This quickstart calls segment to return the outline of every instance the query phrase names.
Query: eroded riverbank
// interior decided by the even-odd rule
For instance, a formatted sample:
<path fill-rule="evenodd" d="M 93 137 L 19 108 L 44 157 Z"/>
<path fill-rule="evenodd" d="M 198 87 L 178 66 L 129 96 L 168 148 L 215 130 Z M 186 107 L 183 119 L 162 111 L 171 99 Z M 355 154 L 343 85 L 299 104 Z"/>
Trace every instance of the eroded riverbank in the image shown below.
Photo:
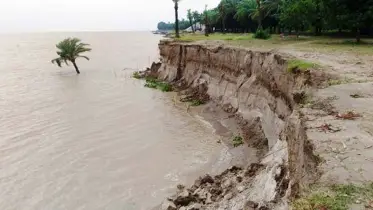
<path fill-rule="evenodd" d="M 295 68 L 289 70 L 287 64 L 292 58 L 269 52 L 252 51 L 238 48 L 212 45 L 213 46 L 162 41 L 159 45 L 162 64 L 155 65 L 147 71 L 146 75 L 156 77 L 173 85 L 182 96 L 182 100 L 197 100 L 209 103 L 205 111 L 212 113 L 216 110 L 224 110 L 227 116 L 220 119 L 218 114 L 213 116 L 232 134 L 241 136 L 247 145 L 257 150 L 257 156 L 261 159 L 256 163 L 252 163 L 244 169 L 240 169 L 232 176 L 229 170 L 224 172 L 214 180 L 210 180 L 206 185 L 218 184 L 214 187 L 197 184 L 188 189 L 184 189 L 166 205 L 172 209 L 172 204 L 177 208 L 190 205 L 201 204 L 203 209 L 242 209 L 247 202 L 252 202 L 259 208 L 286 208 L 287 204 L 286 199 L 299 193 L 303 187 L 313 182 L 317 179 L 318 174 L 315 170 L 319 160 L 313 153 L 313 146 L 307 139 L 303 116 L 299 109 L 306 91 L 326 83 L 328 76 L 312 69 L 305 71 Z M 224 176 L 228 176 L 230 181 L 233 185 L 222 186 L 222 180 L 225 180 Z M 206 190 L 205 200 L 196 190 L 203 191 L 200 187 Z M 210 190 L 220 192 L 215 197 Z M 233 183 L 247 183 L 237 189 L 238 184 Z M 189 200 L 180 203 L 180 198 Z M 249 173 L 252 176 L 242 176 Z M 209 195 L 212 199 L 207 202 Z M 215 187 L 222 187 L 219 191 Z"/>
<path fill-rule="evenodd" d="M 297 53 L 287 53 L 279 51 L 255 51 L 212 43 L 184 43 L 169 41 L 161 41 L 159 45 L 162 62 L 143 72 L 144 76 L 151 76 L 170 83 L 181 94 L 181 100 L 208 104 L 200 112 L 220 130 L 220 135 L 225 136 L 240 135 L 248 146 L 256 150 L 259 161 L 243 167 L 232 167 L 214 177 L 207 176 L 199 178 L 189 189 L 179 185 L 177 194 L 167 199 L 161 209 L 288 209 L 290 199 L 296 209 L 330 208 L 336 205 L 341 205 L 345 208 L 357 209 L 364 206 L 370 209 L 372 203 L 366 195 L 373 192 L 373 185 L 368 184 L 372 181 L 367 169 L 372 168 L 372 128 L 369 122 L 372 115 L 372 96 L 367 90 L 372 87 L 371 79 L 372 74 L 364 75 L 367 79 L 363 81 L 347 78 L 351 70 L 342 68 L 338 65 L 331 67 L 322 63 L 313 64 L 308 58 L 313 56 L 299 57 Z M 333 199 L 337 194 L 351 188 L 345 200 Z M 348 183 L 357 183 L 363 187 L 344 185 Z M 294 199 L 305 193 L 306 197 L 302 199 Z M 233 144 L 228 139 L 225 143 L 232 146 Z M 308 67 L 302 69 L 297 63 Z M 313 191 L 311 185 L 320 190 Z M 337 191 L 327 191 L 329 187 Z M 367 74 L 363 70 L 358 74 Z"/>

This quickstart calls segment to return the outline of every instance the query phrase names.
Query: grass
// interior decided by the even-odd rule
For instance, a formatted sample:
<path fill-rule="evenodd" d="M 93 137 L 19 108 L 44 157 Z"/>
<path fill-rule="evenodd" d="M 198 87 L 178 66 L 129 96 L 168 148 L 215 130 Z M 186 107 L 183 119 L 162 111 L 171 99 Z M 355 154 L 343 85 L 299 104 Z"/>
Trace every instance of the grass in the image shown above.
<path fill-rule="evenodd" d="M 324 36 L 290 36 L 282 37 L 277 34 L 272 34 L 270 38 L 266 40 L 258 39 L 254 39 L 252 33 L 240 34 L 236 34 L 228 33 L 224 34 L 220 33 L 215 33 L 211 34 L 207 37 L 200 33 L 194 34 L 182 34 L 178 40 L 187 42 L 200 41 L 210 41 L 219 40 L 227 42 L 229 44 L 244 47 L 267 49 L 286 48 L 295 49 L 303 51 L 315 51 L 327 53 L 343 52 L 364 55 L 373 55 L 372 45 L 373 47 L 373 39 L 363 39 L 362 43 L 358 44 L 351 39 L 345 38 L 336 38 Z"/>
<path fill-rule="evenodd" d="M 201 100 L 197 99 L 193 99 L 191 102 L 191 106 L 199 106 L 204 104 L 205 103 Z"/>
<path fill-rule="evenodd" d="M 348 210 L 350 205 L 357 201 L 361 202 L 361 203 L 366 205 L 370 205 L 373 200 L 373 182 L 365 185 L 360 186 L 351 184 L 343 185 L 333 185 L 328 189 L 318 190 L 314 190 L 308 195 L 299 199 L 295 200 L 292 204 L 293 209 L 298 210 L 312 210 L 317 209 L 324 210 Z"/>
<path fill-rule="evenodd" d="M 288 67 L 287 69 L 289 73 L 296 73 L 300 71 L 304 71 L 312 68 L 316 68 L 320 66 L 319 65 L 314 63 L 302 60 L 297 59 L 293 59 L 288 61 Z"/>
<path fill-rule="evenodd" d="M 164 92 L 169 92 L 173 90 L 171 85 L 168 83 L 160 81 L 154 78 L 148 77 L 147 79 L 146 77 L 146 82 L 144 86 L 149 88 L 158 89 Z"/>
<path fill-rule="evenodd" d="M 141 79 L 141 76 L 139 72 L 138 71 L 134 71 L 136 72 L 133 72 L 132 77 L 136 79 Z"/>
<path fill-rule="evenodd" d="M 234 148 L 235 147 L 237 147 L 243 144 L 244 142 L 243 143 L 243 138 L 240 136 L 235 136 L 232 140 Z"/>
<path fill-rule="evenodd" d="M 225 33 L 227 34 L 217 33 L 211 34 L 207 37 L 203 34 L 199 34 L 195 33 L 197 34 L 185 34 L 181 35 L 181 37 L 175 40 L 190 42 L 194 41 L 211 40 L 223 40 L 227 41 L 238 40 L 252 40 L 252 34 L 239 34 Z"/>

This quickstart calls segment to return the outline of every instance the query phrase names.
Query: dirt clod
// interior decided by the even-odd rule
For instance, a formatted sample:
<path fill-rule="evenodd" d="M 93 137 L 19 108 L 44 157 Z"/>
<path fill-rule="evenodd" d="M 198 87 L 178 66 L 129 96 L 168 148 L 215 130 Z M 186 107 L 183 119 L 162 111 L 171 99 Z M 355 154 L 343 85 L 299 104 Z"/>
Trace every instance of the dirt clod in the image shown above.
<path fill-rule="evenodd" d="M 340 113 L 336 115 L 336 118 L 346 120 L 355 120 L 357 118 L 361 117 L 361 115 L 352 111 L 348 111 L 348 112 L 340 114 Z"/>

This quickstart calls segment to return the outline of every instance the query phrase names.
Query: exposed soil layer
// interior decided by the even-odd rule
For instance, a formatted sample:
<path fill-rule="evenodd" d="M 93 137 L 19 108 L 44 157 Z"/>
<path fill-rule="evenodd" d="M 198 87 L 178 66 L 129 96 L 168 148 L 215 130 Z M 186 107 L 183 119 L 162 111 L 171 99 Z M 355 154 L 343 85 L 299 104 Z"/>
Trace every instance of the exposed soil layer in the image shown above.
<path fill-rule="evenodd" d="M 187 189 L 180 186 L 179 192 L 164 202 L 161 209 L 277 209 L 286 208 L 287 204 L 286 200 L 292 196 L 296 196 L 303 187 L 316 180 L 318 176 L 316 170 L 319 159 L 313 155 L 313 147 L 307 138 L 303 114 L 299 111 L 300 104 L 308 91 L 315 87 L 324 85 L 330 76 L 318 71 L 310 69 L 306 71 L 288 71 L 287 62 L 292 57 L 285 57 L 275 53 L 254 51 L 239 48 L 181 43 L 169 41 L 161 41 L 159 45 L 161 60 L 161 64 L 153 64 L 151 68 L 144 72 L 144 76 L 150 75 L 171 83 L 182 95 L 182 99 L 186 100 L 197 99 L 205 102 L 210 100 L 226 112 L 231 114 L 238 126 L 240 135 L 248 146 L 257 148 L 261 161 L 244 169 L 235 167 L 229 169 L 215 177 L 206 176 L 197 180 L 193 186 Z"/>

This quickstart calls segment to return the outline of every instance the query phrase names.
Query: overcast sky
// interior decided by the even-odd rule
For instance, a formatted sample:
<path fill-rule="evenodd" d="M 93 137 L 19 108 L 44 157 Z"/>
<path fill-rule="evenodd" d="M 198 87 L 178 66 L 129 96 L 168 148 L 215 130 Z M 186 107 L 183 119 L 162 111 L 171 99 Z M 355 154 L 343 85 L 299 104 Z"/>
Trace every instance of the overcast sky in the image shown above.
<path fill-rule="evenodd" d="M 168 21 L 172 21 L 174 17 L 173 4 L 172 0 L 0 0 L 0 32 L 19 32 L 42 31 L 62 31 L 111 30 L 151 30 L 156 29 L 157 23 L 161 20 Z M 181 18 L 186 16 L 186 10 L 189 9 L 203 11 L 205 3 L 210 7 L 214 7 L 218 4 L 219 0 L 181 0 L 179 12 Z"/>

